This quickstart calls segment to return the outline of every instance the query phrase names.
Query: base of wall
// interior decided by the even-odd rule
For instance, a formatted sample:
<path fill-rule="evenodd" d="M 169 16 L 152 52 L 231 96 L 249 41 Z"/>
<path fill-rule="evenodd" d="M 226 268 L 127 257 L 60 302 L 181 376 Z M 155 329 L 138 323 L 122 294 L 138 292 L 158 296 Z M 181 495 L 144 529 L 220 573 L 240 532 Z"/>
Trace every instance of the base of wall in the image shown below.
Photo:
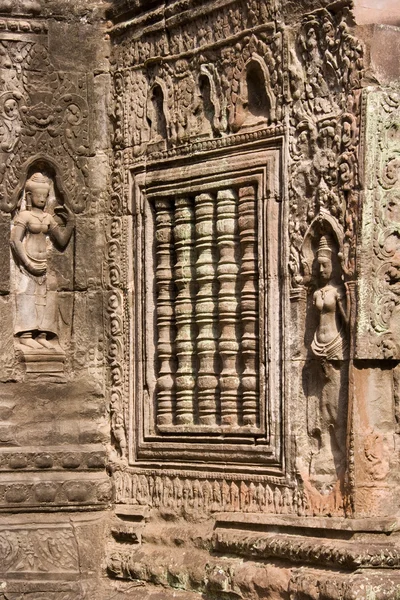
<path fill-rule="evenodd" d="M 145 519 L 128 519 L 126 513 L 113 528 L 114 538 L 107 561 L 109 575 L 119 580 L 131 580 L 143 585 L 143 593 L 149 593 L 147 586 L 158 585 L 163 594 L 160 598 L 172 598 L 177 589 L 200 595 L 203 600 L 257 600 L 262 598 L 289 600 L 393 600 L 400 597 L 400 541 L 396 519 L 375 520 L 375 529 L 371 520 L 331 519 L 316 518 L 304 519 L 279 515 L 262 518 L 258 515 L 220 514 L 216 522 L 186 523 L 180 519 L 170 522 L 163 521 L 160 517 L 149 513 Z M 124 535 L 124 528 L 135 543 L 129 543 Z"/>

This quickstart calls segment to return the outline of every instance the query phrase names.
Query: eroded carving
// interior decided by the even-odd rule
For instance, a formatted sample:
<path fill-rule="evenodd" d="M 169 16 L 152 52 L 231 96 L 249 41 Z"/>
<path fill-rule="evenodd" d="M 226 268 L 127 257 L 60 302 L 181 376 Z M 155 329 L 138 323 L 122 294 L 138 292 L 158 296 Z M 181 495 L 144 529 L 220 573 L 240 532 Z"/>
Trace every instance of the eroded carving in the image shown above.
<path fill-rule="evenodd" d="M 75 537 L 71 529 L 36 527 L 28 529 L 19 528 L 12 530 L 0 530 L 0 548 L 3 571 L 9 573 L 34 573 L 38 574 L 46 572 L 55 573 L 78 573 L 78 555 Z"/>
<path fill-rule="evenodd" d="M 45 174 L 45 170 L 33 167 L 28 175 L 21 197 L 21 207 L 14 219 L 11 235 L 11 246 L 16 266 L 15 273 L 15 332 L 17 347 L 21 352 L 29 372 L 35 371 L 34 363 L 40 371 L 57 372 L 61 370 L 65 354 L 59 344 L 58 333 L 57 276 L 48 267 L 47 257 L 48 251 L 47 239 L 59 249 L 63 250 L 67 247 L 73 232 L 76 217 L 66 204 L 59 204 L 59 200 L 55 195 L 55 181 Z M 42 366 L 49 362 L 47 370 Z M 53 207 L 47 206 L 51 202 Z"/>
<path fill-rule="evenodd" d="M 348 378 L 348 331 L 350 302 L 342 277 L 341 262 L 343 258 L 341 229 L 339 225 L 328 213 L 322 212 L 312 223 L 306 236 L 302 250 L 304 278 L 313 294 L 309 298 L 305 335 L 306 345 L 309 345 L 309 359 L 304 366 L 303 375 L 308 407 L 308 433 L 317 445 L 311 452 L 310 478 L 325 484 L 334 484 L 337 479 L 343 478 L 346 464 L 346 438 Z M 311 340 L 308 333 L 309 329 L 314 329 Z"/>
<path fill-rule="evenodd" d="M 217 551 L 231 554 L 235 553 L 244 556 L 262 558 L 276 558 L 287 559 L 295 562 L 310 563 L 317 563 L 334 566 L 338 564 L 349 569 L 393 566 L 400 564 L 400 555 L 397 549 L 388 547 L 384 543 L 368 544 L 360 544 L 354 549 L 354 543 L 340 540 L 322 541 L 319 537 L 277 535 L 271 534 L 242 534 L 221 529 L 214 534 L 214 547 Z"/>
<path fill-rule="evenodd" d="M 398 131 L 400 119 L 400 98 L 397 92 L 375 92 L 365 93 L 365 104 L 367 123 L 365 146 L 366 174 L 365 206 L 363 212 L 363 224 L 362 228 L 359 295 L 360 301 L 360 310 L 364 318 L 359 321 L 357 328 L 357 353 L 358 357 L 385 358 L 398 358 L 400 354 L 398 340 L 399 324 L 399 283 L 400 217 L 399 213 L 400 175 L 400 139 Z"/>
<path fill-rule="evenodd" d="M 41 351 L 45 349 L 55 352 L 63 352 L 58 344 L 56 284 L 52 280 L 55 276 L 48 272 L 46 257 L 47 252 L 46 243 L 47 238 L 60 249 L 65 249 L 70 240 L 75 222 L 74 215 L 66 204 L 53 207 L 55 218 L 48 210 L 50 191 L 54 184 L 42 171 L 35 170 L 27 179 L 23 194 L 21 208 L 14 219 L 14 224 L 11 234 L 11 245 L 19 273 L 19 280 L 16 285 L 16 316 L 15 331 L 19 344 L 28 348 Z"/>

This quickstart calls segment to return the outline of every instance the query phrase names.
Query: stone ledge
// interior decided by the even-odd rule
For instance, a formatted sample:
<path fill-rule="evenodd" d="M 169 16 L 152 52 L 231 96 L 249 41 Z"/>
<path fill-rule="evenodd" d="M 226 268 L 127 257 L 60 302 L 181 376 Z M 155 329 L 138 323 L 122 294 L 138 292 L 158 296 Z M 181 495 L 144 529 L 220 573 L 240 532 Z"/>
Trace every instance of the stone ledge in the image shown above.
<path fill-rule="evenodd" d="M 350 541 L 290 534 L 238 531 L 219 529 L 214 532 L 213 543 L 213 550 L 220 553 L 249 557 L 256 559 L 275 559 L 286 560 L 296 563 L 310 564 L 337 567 L 350 570 L 364 568 L 400 568 L 400 545 L 394 541 L 376 541 L 376 537 Z"/>
<path fill-rule="evenodd" d="M 400 522 L 398 518 L 361 518 L 357 519 L 330 517 L 300 517 L 296 515 L 272 515 L 223 512 L 215 515 L 217 524 L 224 525 L 228 527 L 235 524 L 240 525 L 253 526 L 293 528 L 299 529 L 324 530 L 360 533 L 364 532 L 385 533 L 392 533 L 400 530 Z"/>

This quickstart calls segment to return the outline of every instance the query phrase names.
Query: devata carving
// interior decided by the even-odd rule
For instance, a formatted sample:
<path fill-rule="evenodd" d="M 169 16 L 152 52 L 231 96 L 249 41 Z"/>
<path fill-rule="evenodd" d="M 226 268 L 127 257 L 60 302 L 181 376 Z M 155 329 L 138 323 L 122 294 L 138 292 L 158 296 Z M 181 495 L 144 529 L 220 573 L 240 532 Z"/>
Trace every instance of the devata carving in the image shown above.
<path fill-rule="evenodd" d="M 22 352 L 30 356 L 45 354 L 64 354 L 58 343 L 57 306 L 57 282 L 54 273 L 49 272 L 47 261 L 47 239 L 61 249 L 65 249 L 70 240 L 74 226 L 74 214 L 65 204 L 54 207 L 55 218 L 48 210 L 51 189 L 54 196 L 54 182 L 41 171 L 34 170 L 27 180 L 21 200 L 22 205 L 15 218 L 11 234 L 11 245 L 16 266 L 15 298 L 16 302 L 15 335 Z"/>
<path fill-rule="evenodd" d="M 335 282 L 333 268 L 333 255 L 334 251 L 333 240 L 327 235 L 321 235 L 317 252 L 316 251 L 320 287 L 314 292 L 313 303 L 319 314 L 319 321 L 311 346 L 314 355 L 329 360 L 344 360 L 347 346 L 344 329 L 348 324 L 348 316 L 345 303 L 344 286 Z"/>
<path fill-rule="evenodd" d="M 311 461 L 308 469 L 311 479 L 318 488 L 322 485 L 333 485 L 338 479 L 343 479 L 346 463 L 346 438 L 348 334 L 350 299 L 342 279 L 343 243 L 342 229 L 337 221 L 327 212 L 323 210 L 312 223 L 306 235 L 302 249 L 303 279 L 310 292 L 307 319 L 305 326 L 305 340 L 309 357 L 303 369 L 304 386 L 307 399 L 307 428 L 312 441 L 317 445 L 311 451 Z M 299 457 L 299 465 L 303 461 Z"/>

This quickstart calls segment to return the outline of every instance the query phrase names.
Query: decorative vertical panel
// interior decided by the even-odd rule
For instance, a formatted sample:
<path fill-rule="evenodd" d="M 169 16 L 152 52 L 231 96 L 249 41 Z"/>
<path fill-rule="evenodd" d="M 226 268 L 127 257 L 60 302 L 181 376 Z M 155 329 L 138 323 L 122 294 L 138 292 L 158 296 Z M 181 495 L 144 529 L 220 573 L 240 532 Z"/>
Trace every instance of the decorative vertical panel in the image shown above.
<path fill-rule="evenodd" d="M 173 303 L 174 297 L 172 245 L 172 238 L 173 218 L 170 200 L 157 200 L 155 204 L 156 214 L 156 262 L 157 325 L 158 333 L 157 353 L 158 359 L 157 398 L 157 425 L 163 425 L 172 424 L 173 418 L 174 376 L 175 362 L 173 354 L 174 340 L 174 312 Z"/>
<path fill-rule="evenodd" d="M 176 198 L 175 205 L 174 242 L 176 261 L 174 271 L 177 293 L 175 302 L 176 324 L 176 337 L 175 344 L 177 360 L 176 389 L 176 424 L 193 424 L 194 396 L 195 389 L 194 354 L 194 316 L 193 293 L 194 286 L 193 275 L 194 266 L 193 259 L 194 253 L 193 249 L 194 239 L 194 218 L 193 203 L 191 198 Z"/>
<path fill-rule="evenodd" d="M 364 157 L 365 183 L 363 194 L 363 212 L 358 267 L 359 272 L 358 287 L 358 312 L 356 342 L 356 357 L 363 359 L 400 359 L 400 267 L 400 133 L 400 94 L 391 90 L 371 90 L 364 90 Z"/>
<path fill-rule="evenodd" d="M 215 222 L 215 201 L 213 195 L 204 193 L 196 197 L 195 202 L 196 230 L 196 250 L 197 254 L 196 269 L 197 290 L 195 311 L 198 329 L 197 342 L 198 370 L 197 386 L 198 416 L 200 424 L 207 425 L 216 425 L 218 377 L 216 371 L 216 352 L 217 348 L 216 323 L 217 319 L 216 310 L 215 249 L 215 238 L 214 234 Z"/>
<path fill-rule="evenodd" d="M 221 425 L 238 425 L 238 393 L 240 381 L 237 370 L 237 362 L 239 346 L 237 336 L 238 301 L 236 291 L 236 283 L 238 271 L 237 256 L 237 198 L 234 190 L 220 190 L 217 196 L 217 241 L 219 253 L 219 258 L 217 268 L 217 275 L 219 284 L 218 301 L 218 315 L 220 330 L 218 348 L 222 363 L 222 369 L 219 379 L 220 386 L 221 420 Z"/>
<path fill-rule="evenodd" d="M 240 310 L 242 330 L 241 346 L 244 368 L 241 379 L 242 391 L 242 414 L 243 424 L 253 426 L 257 424 L 259 390 L 257 373 L 258 351 L 258 286 L 256 220 L 256 200 L 254 186 L 240 188 L 239 192 L 238 221 L 241 255 L 240 284 Z"/>

